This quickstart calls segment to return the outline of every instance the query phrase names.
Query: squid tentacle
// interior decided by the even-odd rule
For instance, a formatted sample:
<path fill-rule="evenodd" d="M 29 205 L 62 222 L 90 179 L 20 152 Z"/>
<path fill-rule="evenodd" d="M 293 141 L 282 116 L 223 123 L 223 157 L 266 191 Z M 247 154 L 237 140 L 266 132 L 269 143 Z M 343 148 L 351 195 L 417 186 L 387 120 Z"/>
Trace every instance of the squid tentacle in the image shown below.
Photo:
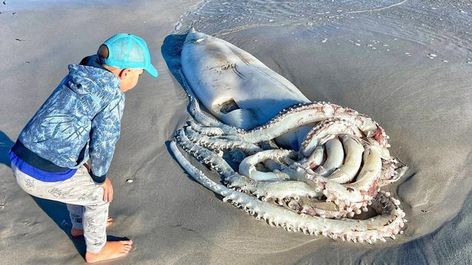
<path fill-rule="evenodd" d="M 388 154 L 388 137 L 380 126 L 369 118 L 350 109 L 323 102 L 297 105 L 282 112 L 266 124 L 251 130 L 243 130 L 214 121 L 198 107 L 198 102 L 193 97 L 194 115 L 197 122 L 189 121 L 187 125 L 176 131 L 171 147 L 176 159 L 188 173 L 204 186 L 221 195 L 228 201 L 260 219 L 265 219 L 269 224 L 283 227 L 290 231 L 300 231 L 309 234 L 321 234 L 336 239 L 350 240 L 371 243 L 400 233 L 405 221 L 403 211 L 398 207 L 399 201 L 378 188 L 397 180 L 405 170 L 402 164 Z M 307 135 L 300 151 L 284 150 L 270 143 L 274 138 L 305 124 L 315 124 L 315 128 Z M 217 172 L 222 177 L 222 183 L 215 183 L 192 165 L 179 151 L 176 144 L 199 161 Z M 241 150 L 246 157 L 240 160 L 237 171 L 225 160 L 223 151 Z M 366 220 L 348 219 L 367 210 L 369 206 L 379 214 Z"/>
<path fill-rule="evenodd" d="M 379 240 L 385 241 L 385 237 L 393 237 L 401 231 L 405 221 L 403 218 L 405 214 L 398 206 L 397 200 L 385 195 L 385 193 L 380 193 L 374 207 L 379 211 L 379 215 L 366 220 L 336 219 L 326 219 L 314 216 L 300 215 L 284 208 L 265 202 L 257 200 L 250 196 L 244 193 L 232 190 L 221 184 L 217 183 L 206 177 L 204 173 L 196 168 L 182 155 L 174 141 L 172 141 L 170 147 L 180 165 L 197 181 L 207 188 L 218 194 L 224 196 L 223 200 L 243 209 L 248 213 L 255 216 L 259 219 L 263 219 L 273 226 L 278 226 L 290 231 L 299 231 L 311 235 L 323 235 L 335 239 L 349 240 L 355 242 L 362 242 L 373 243 Z"/>

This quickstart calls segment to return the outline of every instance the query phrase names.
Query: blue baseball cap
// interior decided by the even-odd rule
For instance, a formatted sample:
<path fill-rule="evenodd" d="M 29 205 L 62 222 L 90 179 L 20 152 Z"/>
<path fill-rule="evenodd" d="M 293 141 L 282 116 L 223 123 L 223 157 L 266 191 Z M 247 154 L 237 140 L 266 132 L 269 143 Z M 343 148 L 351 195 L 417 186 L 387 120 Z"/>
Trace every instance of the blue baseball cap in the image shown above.
<path fill-rule="evenodd" d="M 151 59 L 150 52 L 146 43 L 145 40 L 138 36 L 126 33 L 120 33 L 112 36 L 104 42 L 108 49 L 108 57 L 103 59 L 103 63 L 110 66 L 122 69 L 143 69 L 148 72 L 151 76 L 156 77 L 158 76 L 158 71 L 151 63 Z"/>

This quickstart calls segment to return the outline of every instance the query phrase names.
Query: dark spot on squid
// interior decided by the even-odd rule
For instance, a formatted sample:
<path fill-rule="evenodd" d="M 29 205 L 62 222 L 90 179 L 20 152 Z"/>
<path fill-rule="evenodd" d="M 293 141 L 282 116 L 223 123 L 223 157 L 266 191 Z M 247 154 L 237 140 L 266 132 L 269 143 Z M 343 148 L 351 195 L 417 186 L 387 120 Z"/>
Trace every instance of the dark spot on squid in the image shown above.
<path fill-rule="evenodd" d="M 381 144 L 384 142 L 384 137 L 382 133 L 382 129 L 381 128 L 377 126 L 377 128 L 374 133 L 373 136 L 374 139 Z"/>

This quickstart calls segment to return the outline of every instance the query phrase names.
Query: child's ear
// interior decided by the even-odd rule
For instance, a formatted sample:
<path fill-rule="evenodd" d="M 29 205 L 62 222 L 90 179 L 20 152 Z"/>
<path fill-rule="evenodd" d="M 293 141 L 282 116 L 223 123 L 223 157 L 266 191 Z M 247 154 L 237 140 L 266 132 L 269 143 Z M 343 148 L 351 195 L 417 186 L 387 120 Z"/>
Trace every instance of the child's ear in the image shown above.
<path fill-rule="evenodd" d="M 123 79 L 127 77 L 129 70 L 130 69 L 122 69 L 119 74 L 120 75 L 118 75 L 120 79 Z"/>

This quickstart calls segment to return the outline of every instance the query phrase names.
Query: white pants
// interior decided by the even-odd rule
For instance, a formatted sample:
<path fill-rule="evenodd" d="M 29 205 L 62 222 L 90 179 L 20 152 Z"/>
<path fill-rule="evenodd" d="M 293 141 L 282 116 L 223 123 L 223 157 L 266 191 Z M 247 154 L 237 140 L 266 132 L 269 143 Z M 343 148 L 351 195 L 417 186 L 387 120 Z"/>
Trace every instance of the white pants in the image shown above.
<path fill-rule="evenodd" d="M 103 201 L 103 195 L 104 191 L 103 187 L 92 180 L 86 168 L 82 167 L 77 170 L 76 174 L 67 180 L 54 182 L 46 182 L 38 180 L 24 173 L 12 164 L 12 169 L 19 185 L 23 190 L 33 196 L 37 197 L 66 203 L 68 208 L 72 224 L 74 228 L 83 229 L 86 244 L 87 252 L 96 253 L 102 249 L 106 242 L 106 228 L 108 213 L 109 203 Z"/>

